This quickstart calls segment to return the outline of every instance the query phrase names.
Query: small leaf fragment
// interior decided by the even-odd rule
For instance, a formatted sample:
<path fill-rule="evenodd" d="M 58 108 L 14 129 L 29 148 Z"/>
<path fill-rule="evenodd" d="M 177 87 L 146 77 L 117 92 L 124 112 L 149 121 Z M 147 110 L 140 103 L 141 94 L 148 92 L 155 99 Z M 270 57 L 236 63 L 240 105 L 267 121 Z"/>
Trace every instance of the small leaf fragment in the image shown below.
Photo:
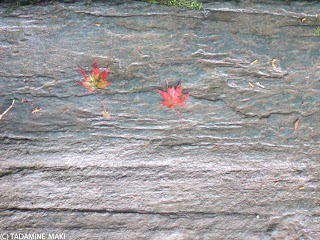
<path fill-rule="evenodd" d="M 32 109 L 31 113 L 35 113 L 41 111 L 43 109 L 41 108 L 36 107 Z"/>
<path fill-rule="evenodd" d="M 144 146 L 147 147 L 149 144 L 149 142 L 144 142 Z"/>
<path fill-rule="evenodd" d="M 68 112 L 70 110 L 69 107 L 65 106 L 64 106 L 62 110 L 64 112 Z"/>
<path fill-rule="evenodd" d="M 256 82 L 256 85 L 262 88 L 265 88 L 265 86 L 259 82 Z"/>
<path fill-rule="evenodd" d="M 294 130 L 295 132 L 298 126 L 299 120 L 300 119 L 295 119 L 297 120 L 294 122 Z"/>
<path fill-rule="evenodd" d="M 319 36 L 320 34 L 320 29 L 319 25 L 315 31 L 314 31 L 313 35 L 315 36 Z"/>
<path fill-rule="evenodd" d="M 101 115 L 106 119 L 110 119 L 110 117 L 111 117 L 109 113 L 105 111 L 101 111 Z"/>
<path fill-rule="evenodd" d="M 254 63 L 258 62 L 258 59 L 253 60 L 250 64 L 254 64 Z"/>
<path fill-rule="evenodd" d="M 271 63 L 274 68 L 276 69 L 277 68 L 275 64 L 275 63 L 277 60 L 276 59 L 272 59 Z"/>

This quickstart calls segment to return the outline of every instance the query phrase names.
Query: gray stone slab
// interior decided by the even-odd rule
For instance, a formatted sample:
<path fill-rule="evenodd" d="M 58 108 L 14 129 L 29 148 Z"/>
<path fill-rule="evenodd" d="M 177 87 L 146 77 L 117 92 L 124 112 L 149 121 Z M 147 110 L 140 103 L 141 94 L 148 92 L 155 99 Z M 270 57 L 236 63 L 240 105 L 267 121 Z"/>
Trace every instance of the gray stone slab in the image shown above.
<path fill-rule="evenodd" d="M 138 1 L 83 2 L 55 1 L 17 7 L 8 15 L 9 2 L 0 4 L 0 114 L 11 105 L 11 94 L 25 102 L 16 102 L 0 121 L 0 234 L 23 233 L 65 234 L 66 239 L 302 239 L 320 239 L 319 113 L 320 97 L 319 37 L 312 34 L 320 24 L 319 3 L 315 1 L 205 1 L 205 11 L 199 11 L 151 4 Z M 100 92 L 111 118 L 106 120 L 100 113 L 103 109 L 97 93 L 88 93 L 76 81 L 83 81 L 78 65 L 89 74 L 95 57 L 101 72 L 109 65 L 108 80 L 113 82 Z M 184 127 L 183 129 L 174 110 L 158 104 L 163 99 L 155 89 L 165 90 L 165 77 L 174 86 L 182 79 L 183 93 L 191 92 L 184 107 L 178 108 Z M 41 108 L 40 112 L 30 113 L 34 107 Z"/>

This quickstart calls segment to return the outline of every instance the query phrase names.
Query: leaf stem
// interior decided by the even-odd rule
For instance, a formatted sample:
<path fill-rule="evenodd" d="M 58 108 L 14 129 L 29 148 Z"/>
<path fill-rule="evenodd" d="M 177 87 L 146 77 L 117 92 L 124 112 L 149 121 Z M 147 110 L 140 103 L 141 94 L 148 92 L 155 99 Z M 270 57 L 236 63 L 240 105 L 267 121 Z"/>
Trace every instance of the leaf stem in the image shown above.
<path fill-rule="evenodd" d="M 182 128 L 183 128 L 183 124 L 179 115 L 179 114 L 175 105 L 173 105 L 179 118 Z"/>
<path fill-rule="evenodd" d="M 105 105 L 102 98 L 101 98 L 100 94 L 98 90 L 98 89 L 97 87 L 97 92 L 99 96 L 103 106 L 105 112 L 107 112 L 105 106 Z"/>
<path fill-rule="evenodd" d="M 0 116 L 0 119 L 12 108 L 15 102 L 15 98 L 14 100 L 13 98 L 12 103 Z"/>

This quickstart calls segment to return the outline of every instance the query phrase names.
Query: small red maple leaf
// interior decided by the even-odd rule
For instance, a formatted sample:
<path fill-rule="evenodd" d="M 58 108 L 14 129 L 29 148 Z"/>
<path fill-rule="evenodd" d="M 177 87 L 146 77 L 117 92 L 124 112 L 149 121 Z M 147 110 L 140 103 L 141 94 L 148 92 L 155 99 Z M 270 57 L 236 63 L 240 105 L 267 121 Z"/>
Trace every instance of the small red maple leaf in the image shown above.
<path fill-rule="evenodd" d="M 167 87 L 167 92 L 162 91 L 158 89 L 156 89 L 160 94 L 164 101 L 159 103 L 160 104 L 165 105 L 169 108 L 170 108 L 174 107 L 179 118 L 182 127 L 183 129 L 183 125 L 181 119 L 177 110 L 176 105 L 180 106 L 184 106 L 186 104 L 182 102 L 184 102 L 190 94 L 190 93 L 183 95 L 182 93 L 181 80 L 177 87 L 174 87 L 174 86 L 170 88 L 168 86 L 168 80 L 166 77 Z"/>
<path fill-rule="evenodd" d="M 112 81 L 105 81 L 109 67 L 107 67 L 100 75 L 96 60 L 95 58 L 91 73 L 91 75 L 87 76 L 86 77 L 85 72 L 83 69 L 78 66 L 78 68 L 80 71 L 85 80 L 86 81 L 80 82 L 82 81 L 75 81 L 84 87 L 89 89 L 85 92 L 91 92 L 95 90 L 96 89 L 102 103 L 105 112 L 107 112 L 105 106 L 98 90 L 99 89 L 104 88 Z"/>

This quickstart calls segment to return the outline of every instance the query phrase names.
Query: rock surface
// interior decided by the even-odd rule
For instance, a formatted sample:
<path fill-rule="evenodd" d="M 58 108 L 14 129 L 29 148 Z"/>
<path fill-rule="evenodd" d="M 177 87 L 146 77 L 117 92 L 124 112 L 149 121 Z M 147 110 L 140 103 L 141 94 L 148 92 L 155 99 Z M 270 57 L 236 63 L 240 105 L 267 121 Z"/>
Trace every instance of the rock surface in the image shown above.
<path fill-rule="evenodd" d="M 320 146 L 319 112 L 320 100 L 319 36 L 312 35 L 320 24 L 319 3 L 306 1 L 266 1 L 207 1 L 204 6 L 206 10 L 200 11 L 150 4 L 138 1 L 82 2 L 49 2 L 16 7 L 8 14 L 9 4 L 0 4 L 0 114 L 11 105 L 10 94 L 20 99 L 0 121 L 0 233 L 64 233 L 67 239 L 172 239 L 320 239 Z M 107 119 L 101 116 L 102 106 L 96 93 L 86 93 L 84 88 L 75 82 L 83 80 L 77 66 L 81 66 L 89 74 L 95 57 L 101 71 L 110 66 L 107 79 L 113 82 L 100 91 L 111 117 Z M 182 129 L 174 110 L 158 104 L 162 99 L 155 89 L 165 90 L 165 77 L 175 86 L 182 78 L 183 93 L 191 92 L 185 106 L 178 109 L 185 127 Z M 42 110 L 31 114 L 35 107 Z"/>

